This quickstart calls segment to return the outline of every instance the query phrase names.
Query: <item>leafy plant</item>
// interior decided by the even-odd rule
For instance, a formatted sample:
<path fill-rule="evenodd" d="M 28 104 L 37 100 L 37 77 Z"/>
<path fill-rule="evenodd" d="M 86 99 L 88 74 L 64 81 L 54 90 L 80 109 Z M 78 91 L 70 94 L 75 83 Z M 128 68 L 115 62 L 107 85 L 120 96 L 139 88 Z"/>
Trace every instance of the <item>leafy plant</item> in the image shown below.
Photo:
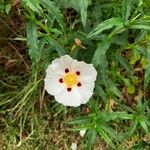
<path fill-rule="evenodd" d="M 65 142 L 65 149 L 69 149 L 72 142 L 80 140 L 78 144 L 80 149 L 100 149 L 97 141 L 102 141 L 107 149 L 143 149 L 149 146 L 149 141 L 143 137 L 149 135 L 150 121 L 149 99 L 150 67 L 150 7 L 149 0 L 111 0 L 75 0 L 23 0 L 15 6 L 9 4 L 11 2 L 0 2 L 0 7 L 1 21 L 3 25 L 0 25 L 0 31 L 7 29 L 13 32 L 13 36 L 9 36 L 5 48 L 0 48 L 0 92 L 0 118 L 2 130 L 0 132 L 3 140 L 7 149 L 12 149 L 16 148 L 23 149 L 60 149 Z M 78 108 L 71 108 L 65 107 L 55 102 L 54 98 L 46 93 L 44 89 L 43 80 L 45 76 L 45 71 L 48 65 L 57 57 L 64 55 L 68 54 L 72 57 L 93 64 L 98 73 L 93 96 L 87 104 Z M 82 128 L 88 130 L 84 140 L 78 139 L 76 135 Z M 6 67 L 16 66 L 11 62 L 16 62 L 18 62 L 17 67 L 9 72 Z M 132 139 L 137 136 L 142 137 L 136 141 Z M 67 131 L 73 131 L 74 135 Z M 130 140 L 131 145 L 126 143 Z M 16 46 L 21 45 L 20 47 L 14 48 Z M 0 40 L 4 38 L 0 36 Z M 15 23 L 16 17 L 18 19 Z"/>

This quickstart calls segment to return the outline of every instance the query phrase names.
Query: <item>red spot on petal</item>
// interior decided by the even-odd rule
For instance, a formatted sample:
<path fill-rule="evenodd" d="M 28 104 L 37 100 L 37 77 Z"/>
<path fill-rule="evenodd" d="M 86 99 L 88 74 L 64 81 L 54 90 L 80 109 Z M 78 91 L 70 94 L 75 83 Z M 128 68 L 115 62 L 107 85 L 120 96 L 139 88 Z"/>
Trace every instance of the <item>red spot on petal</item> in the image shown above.
<path fill-rule="evenodd" d="M 79 81 L 77 84 L 78 87 L 81 87 L 82 85 Z"/>
<path fill-rule="evenodd" d="M 79 76 L 80 75 L 80 71 L 78 71 L 75 73 Z"/>
<path fill-rule="evenodd" d="M 63 79 L 62 78 L 58 80 L 60 81 L 58 82 L 63 83 Z"/>
<path fill-rule="evenodd" d="M 69 69 L 67 67 L 65 70 L 65 73 L 68 73 L 69 71 Z"/>
<path fill-rule="evenodd" d="M 69 93 L 72 89 L 73 88 L 67 88 L 67 90 Z"/>

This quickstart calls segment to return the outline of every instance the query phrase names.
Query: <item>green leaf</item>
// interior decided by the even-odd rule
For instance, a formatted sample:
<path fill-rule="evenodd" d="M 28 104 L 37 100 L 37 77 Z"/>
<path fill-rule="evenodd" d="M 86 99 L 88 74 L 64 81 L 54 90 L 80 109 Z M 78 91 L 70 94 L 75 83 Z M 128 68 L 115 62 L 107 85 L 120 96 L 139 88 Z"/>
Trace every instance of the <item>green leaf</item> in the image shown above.
<path fill-rule="evenodd" d="M 65 51 L 61 45 L 55 40 L 48 36 L 47 35 L 47 40 L 50 44 L 50 45 L 54 47 L 57 52 L 59 56 L 61 56 L 65 54 Z"/>
<path fill-rule="evenodd" d="M 27 25 L 26 31 L 27 35 L 27 42 L 29 49 L 29 55 L 32 61 L 32 63 L 37 63 L 39 61 L 40 55 L 38 47 L 38 43 L 37 30 L 35 22 L 31 20 Z"/>
<path fill-rule="evenodd" d="M 103 130 L 107 133 L 113 138 L 118 141 L 119 139 L 116 132 L 109 126 L 106 124 L 102 125 L 101 126 L 102 130 Z"/>
<path fill-rule="evenodd" d="M 1 2 L 0 3 L 0 14 L 3 13 L 4 9 L 5 9 L 5 5 Z"/>
<path fill-rule="evenodd" d="M 132 47 L 133 49 L 134 50 L 138 52 L 140 54 L 146 57 L 147 57 L 146 49 L 138 45 L 136 45 Z"/>
<path fill-rule="evenodd" d="M 116 58 L 118 61 L 125 69 L 129 74 L 133 76 L 134 74 L 133 70 L 125 58 L 120 55 L 116 55 Z"/>
<path fill-rule="evenodd" d="M 92 97 L 89 103 L 89 107 L 92 113 L 95 114 L 99 111 L 99 100 L 97 99 L 95 99 Z M 94 118 L 93 117 L 93 119 L 94 119 Z"/>
<path fill-rule="evenodd" d="M 112 80 L 108 79 L 107 78 L 107 83 L 106 88 L 107 86 L 110 91 L 111 91 L 117 96 L 121 98 L 121 92 L 119 90 L 113 82 Z"/>
<path fill-rule="evenodd" d="M 86 26 L 87 18 L 87 8 L 89 4 L 89 0 L 77 0 L 79 1 L 80 10 L 81 16 L 81 20 L 84 28 Z"/>
<path fill-rule="evenodd" d="M 114 26 L 119 26 L 123 24 L 122 20 L 119 18 L 113 18 L 106 20 L 101 23 L 95 28 L 91 31 L 87 37 L 90 38 L 99 34 L 105 30 L 107 30 L 113 27 Z"/>
<path fill-rule="evenodd" d="M 144 89 L 146 89 L 147 88 L 150 81 L 150 59 L 149 57 L 149 62 L 146 68 L 144 78 Z"/>
<path fill-rule="evenodd" d="M 46 8 L 48 12 L 54 16 L 61 27 L 63 30 L 64 26 L 63 16 L 61 12 L 54 2 L 53 2 L 49 0 L 41 0 L 41 4 L 44 5 L 42 6 Z"/>
<path fill-rule="evenodd" d="M 110 45 L 111 41 L 110 39 L 106 38 L 105 40 L 98 44 L 97 49 L 95 51 L 94 55 L 92 59 L 92 63 L 94 64 L 94 66 L 100 65 L 98 64 L 104 65 L 105 63 L 105 59 L 104 58 L 107 51 Z"/>
<path fill-rule="evenodd" d="M 150 30 L 150 20 L 148 19 L 141 19 L 139 20 L 131 21 L 129 24 L 129 28 L 132 29 L 141 29 Z"/>
<path fill-rule="evenodd" d="M 137 36 L 135 38 L 135 42 L 139 42 L 143 40 L 147 34 L 147 31 L 145 30 L 141 30 Z"/>
<path fill-rule="evenodd" d="M 42 51 L 43 52 L 44 47 L 47 43 L 47 38 L 46 37 L 42 37 L 39 42 L 38 44 L 39 50 L 39 52 L 42 59 L 43 55 Z M 45 58 L 43 58 L 43 59 L 44 59 Z"/>
<path fill-rule="evenodd" d="M 106 94 L 103 89 L 100 85 L 96 85 L 96 87 L 95 88 L 98 95 L 99 96 L 101 97 L 103 101 L 106 101 L 107 97 Z"/>
<path fill-rule="evenodd" d="M 86 150 L 91 150 L 94 143 L 95 143 L 96 139 L 96 137 L 97 133 L 95 129 L 89 129 L 87 133 L 86 147 Z"/>
<path fill-rule="evenodd" d="M 132 0 L 123 0 L 122 6 L 123 6 L 122 10 L 122 14 L 124 22 L 127 22 L 131 12 Z"/>
<path fill-rule="evenodd" d="M 128 28 L 133 29 L 141 29 L 150 30 L 150 25 L 139 24 L 136 24 L 132 25 Z"/>
<path fill-rule="evenodd" d="M 126 138 L 132 136 L 130 135 L 134 135 L 132 134 L 136 131 L 138 123 L 136 120 L 129 129 L 128 127 L 128 131 L 126 135 Z"/>
<path fill-rule="evenodd" d="M 146 89 L 147 88 L 149 83 L 150 83 L 150 37 L 148 37 L 148 45 L 147 56 L 148 64 L 145 70 L 144 81 L 144 89 Z"/>
<path fill-rule="evenodd" d="M 148 133 L 148 128 L 146 124 L 146 120 L 145 122 L 144 118 L 140 118 L 139 121 L 139 122 L 143 128 L 146 133 Z"/>
<path fill-rule="evenodd" d="M 37 0 L 22 0 L 22 2 L 24 2 L 29 8 L 35 12 L 40 15 L 42 14 L 42 7 L 41 9 L 39 2 L 41 1 Z"/>
<path fill-rule="evenodd" d="M 106 131 L 104 131 L 99 127 L 96 128 L 96 129 L 101 137 L 112 147 L 115 148 L 115 147 L 111 140 L 105 132 Z"/>
<path fill-rule="evenodd" d="M 120 107 L 128 112 L 132 113 L 133 115 L 134 111 L 132 108 L 131 108 L 121 103 L 118 103 L 118 104 Z"/>
<path fill-rule="evenodd" d="M 84 125 L 80 127 L 74 128 L 70 128 L 66 130 L 70 131 L 77 131 L 90 129 L 90 128 L 93 126 L 89 124 L 85 125 L 87 124 Z"/>
<path fill-rule="evenodd" d="M 87 116 L 84 116 L 77 118 L 73 120 L 65 122 L 68 124 L 81 124 L 79 125 L 84 124 L 91 123 L 92 119 L 92 117 Z"/>
<path fill-rule="evenodd" d="M 127 114 L 126 112 L 122 112 L 118 111 L 116 112 L 101 112 L 99 116 L 99 119 L 102 120 L 104 121 L 102 122 L 106 122 L 114 120 L 119 120 L 119 119 L 123 120 L 132 119 L 133 117 L 133 115 L 131 114 Z"/>
<path fill-rule="evenodd" d="M 61 4 L 62 2 L 64 6 L 68 8 L 70 8 L 70 7 L 75 9 L 76 11 L 80 13 L 81 17 L 81 21 L 83 25 L 84 29 L 85 28 L 87 21 L 87 9 L 89 5 L 90 3 L 91 5 L 91 0 L 61 0 Z"/>

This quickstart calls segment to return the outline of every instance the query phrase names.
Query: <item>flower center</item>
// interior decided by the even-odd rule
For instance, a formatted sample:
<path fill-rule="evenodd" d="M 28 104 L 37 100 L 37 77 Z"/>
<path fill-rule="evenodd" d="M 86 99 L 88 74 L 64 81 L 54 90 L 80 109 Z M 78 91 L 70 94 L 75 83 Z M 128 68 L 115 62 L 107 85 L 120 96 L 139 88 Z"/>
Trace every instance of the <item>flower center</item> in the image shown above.
<path fill-rule="evenodd" d="M 78 82 L 78 75 L 74 73 L 67 73 L 63 78 L 63 80 L 67 87 L 71 87 L 77 84 Z"/>

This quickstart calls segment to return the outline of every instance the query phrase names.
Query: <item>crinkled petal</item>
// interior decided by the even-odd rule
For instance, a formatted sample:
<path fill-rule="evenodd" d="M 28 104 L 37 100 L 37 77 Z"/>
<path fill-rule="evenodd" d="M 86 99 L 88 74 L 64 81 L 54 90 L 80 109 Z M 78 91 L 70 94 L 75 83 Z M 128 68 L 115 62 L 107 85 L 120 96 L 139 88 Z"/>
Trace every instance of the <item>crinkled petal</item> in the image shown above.
<path fill-rule="evenodd" d="M 65 55 L 52 61 L 52 64 L 48 66 L 47 71 L 46 69 L 45 88 L 49 94 L 54 95 L 57 102 L 61 103 L 66 106 L 74 106 L 76 107 L 86 103 L 90 98 L 92 96 L 95 83 L 94 83 L 96 79 L 97 73 L 95 69 L 92 64 L 87 64 L 84 62 L 83 61 L 79 62 L 78 61 L 73 59 L 68 55 Z M 80 72 L 79 77 L 78 75 L 78 80 L 81 84 L 81 86 L 74 86 L 70 92 L 66 90 L 68 89 L 67 88 L 64 83 L 60 83 L 59 80 L 60 79 L 64 77 L 66 68 L 68 68 L 70 73 L 71 72 L 74 73 L 78 71 Z"/>
<path fill-rule="evenodd" d="M 48 67 L 45 79 L 44 78 L 45 84 L 45 88 L 48 93 L 52 95 L 55 95 L 61 92 L 65 87 L 65 85 L 64 84 L 59 82 L 59 79 L 63 78 L 61 77 L 63 76 L 54 73 L 50 68 L 51 67 Z"/>
<path fill-rule="evenodd" d="M 70 72 L 72 69 L 72 64 L 77 61 L 73 59 L 68 55 L 65 55 L 59 58 L 57 58 L 53 60 L 51 65 L 49 66 L 51 69 L 52 70 L 57 74 L 62 75 L 64 75 L 66 67 L 67 68 L 68 68 Z"/>
<path fill-rule="evenodd" d="M 77 88 L 79 93 L 82 98 L 81 99 L 81 103 L 84 104 L 88 101 L 93 94 L 93 90 L 95 85 L 94 81 L 88 81 L 90 82 L 85 81 L 81 81 L 82 86 L 78 87 Z"/>
<path fill-rule="evenodd" d="M 81 97 L 77 89 L 77 88 L 74 87 L 69 93 L 67 90 L 67 88 L 60 92 L 59 94 L 55 95 L 55 97 L 56 101 L 64 105 L 65 106 L 72 106 L 76 107 L 81 105 Z"/>
<path fill-rule="evenodd" d="M 80 71 L 80 75 L 79 78 L 83 80 L 90 80 L 95 81 L 96 80 L 97 72 L 94 67 L 93 64 L 88 64 L 82 61 L 81 61 L 74 63 L 73 67 L 74 71 L 74 72 L 79 71 Z"/>

